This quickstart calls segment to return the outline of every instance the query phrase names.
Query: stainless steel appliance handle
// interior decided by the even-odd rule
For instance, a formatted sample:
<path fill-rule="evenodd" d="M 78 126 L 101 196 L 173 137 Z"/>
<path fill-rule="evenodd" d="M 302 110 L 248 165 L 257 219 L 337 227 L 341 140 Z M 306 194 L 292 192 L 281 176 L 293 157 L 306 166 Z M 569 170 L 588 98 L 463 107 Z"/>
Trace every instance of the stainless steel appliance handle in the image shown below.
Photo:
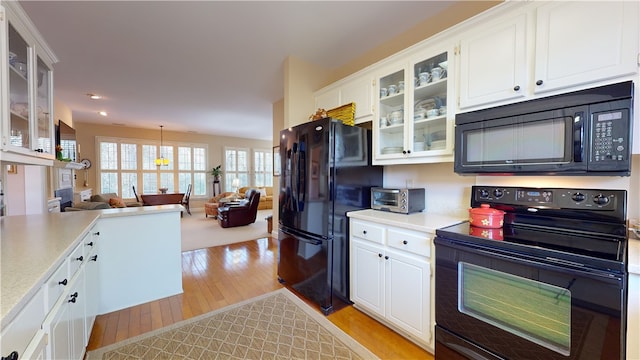
<path fill-rule="evenodd" d="M 299 172 L 297 194 L 298 207 L 299 211 L 304 211 L 304 207 L 306 200 L 306 180 L 307 176 L 306 157 L 306 143 L 303 141 L 301 141 L 299 147 L 299 160 L 298 164 Z"/>

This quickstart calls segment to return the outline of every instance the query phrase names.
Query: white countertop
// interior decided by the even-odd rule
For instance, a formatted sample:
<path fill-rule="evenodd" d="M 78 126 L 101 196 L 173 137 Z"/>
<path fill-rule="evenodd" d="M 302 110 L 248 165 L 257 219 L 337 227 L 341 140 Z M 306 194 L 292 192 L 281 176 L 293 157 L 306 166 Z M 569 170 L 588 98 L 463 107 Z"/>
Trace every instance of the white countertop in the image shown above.
<path fill-rule="evenodd" d="M 0 218 L 0 322 L 2 329 L 13 319 L 30 298 L 35 295 L 39 288 L 71 252 L 93 225 L 101 217 L 109 217 L 146 215 L 161 212 L 174 212 L 183 210 L 182 205 L 162 205 L 154 206 L 67 212 L 36 215 L 8 216 Z"/>
<path fill-rule="evenodd" d="M 466 220 L 466 217 L 459 217 L 423 212 L 408 214 L 402 214 L 370 209 L 347 212 L 347 217 L 375 222 L 377 223 L 401 227 L 414 230 L 428 232 L 435 232 L 436 229 L 456 224 Z"/>

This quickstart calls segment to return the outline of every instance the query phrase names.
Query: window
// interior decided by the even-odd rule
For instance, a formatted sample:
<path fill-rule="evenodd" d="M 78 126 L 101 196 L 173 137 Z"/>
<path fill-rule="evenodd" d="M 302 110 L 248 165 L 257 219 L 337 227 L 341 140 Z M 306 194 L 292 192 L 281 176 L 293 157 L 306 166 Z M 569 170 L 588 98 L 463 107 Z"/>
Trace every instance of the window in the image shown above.
<path fill-rule="evenodd" d="M 239 179 L 239 187 L 252 186 L 260 187 L 265 186 L 272 186 L 273 182 L 272 152 L 271 149 L 266 150 L 260 149 L 254 149 L 252 158 L 249 157 L 249 149 L 225 147 L 225 181 L 224 185 L 225 191 L 236 191 L 232 184 L 234 179 Z"/>
<path fill-rule="evenodd" d="M 135 185 L 139 194 L 152 193 L 158 193 L 160 188 L 168 188 L 168 192 L 186 192 L 189 184 L 192 184 L 192 196 L 206 196 L 206 159 L 208 150 L 206 144 L 191 144 L 179 143 L 160 146 L 148 140 L 140 140 L 97 137 L 99 150 L 99 167 L 98 171 L 99 193 L 114 192 L 127 199 L 136 198 L 132 191 Z M 161 155 L 169 160 L 168 166 L 155 166 L 155 159 Z"/>
<path fill-rule="evenodd" d="M 253 185 L 259 187 L 268 186 L 272 186 L 273 182 L 273 175 L 272 154 L 271 150 L 254 150 L 254 163 L 253 161 L 254 178 Z"/>
<path fill-rule="evenodd" d="M 249 163 L 248 165 L 249 157 L 249 150 L 245 148 L 237 148 L 225 147 L 225 183 L 224 181 L 225 191 L 237 191 L 237 189 L 233 188 L 233 181 L 236 177 L 240 180 L 239 184 L 240 187 L 249 186 Z"/>

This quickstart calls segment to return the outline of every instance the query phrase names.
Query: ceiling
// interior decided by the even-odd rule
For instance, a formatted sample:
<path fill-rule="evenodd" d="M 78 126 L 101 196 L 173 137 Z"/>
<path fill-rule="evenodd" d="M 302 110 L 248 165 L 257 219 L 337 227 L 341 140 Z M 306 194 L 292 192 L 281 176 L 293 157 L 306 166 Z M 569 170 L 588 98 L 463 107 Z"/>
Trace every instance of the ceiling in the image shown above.
<path fill-rule="evenodd" d="M 343 65 L 450 6 L 454 2 L 440 1 L 146 1 L 21 1 L 22 6 L 60 61 L 54 65 L 55 96 L 72 110 L 73 121 L 156 129 L 163 124 L 165 130 L 269 140 L 272 135 L 272 104 L 284 97 L 283 62 L 289 55 L 328 69 L 334 69 Z M 102 100 L 89 100 L 88 93 L 103 95 Z M 103 110 L 109 114 L 105 118 L 97 113 Z"/>

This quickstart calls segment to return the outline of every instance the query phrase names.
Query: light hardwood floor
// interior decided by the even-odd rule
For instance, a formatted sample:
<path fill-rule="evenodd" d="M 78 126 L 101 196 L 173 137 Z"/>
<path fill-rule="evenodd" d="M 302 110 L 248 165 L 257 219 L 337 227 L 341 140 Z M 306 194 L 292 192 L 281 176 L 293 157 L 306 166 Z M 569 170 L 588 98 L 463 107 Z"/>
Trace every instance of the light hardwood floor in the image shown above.
<path fill-rule="evenodd" d="M 87 349 L 88 351 L 150 331 L 278 289 L 282 287 L 277 278 L 277 240 L 272 237 L 240 243 L 186 252 L 182 252 L 183 282 L 184 293 L 182 294 L 98 316 L 95 323 Z M 432 355 L 351 306 L 347 306 L 329 315 L 328 319 L 382 359 L 433 359 Z"/>

